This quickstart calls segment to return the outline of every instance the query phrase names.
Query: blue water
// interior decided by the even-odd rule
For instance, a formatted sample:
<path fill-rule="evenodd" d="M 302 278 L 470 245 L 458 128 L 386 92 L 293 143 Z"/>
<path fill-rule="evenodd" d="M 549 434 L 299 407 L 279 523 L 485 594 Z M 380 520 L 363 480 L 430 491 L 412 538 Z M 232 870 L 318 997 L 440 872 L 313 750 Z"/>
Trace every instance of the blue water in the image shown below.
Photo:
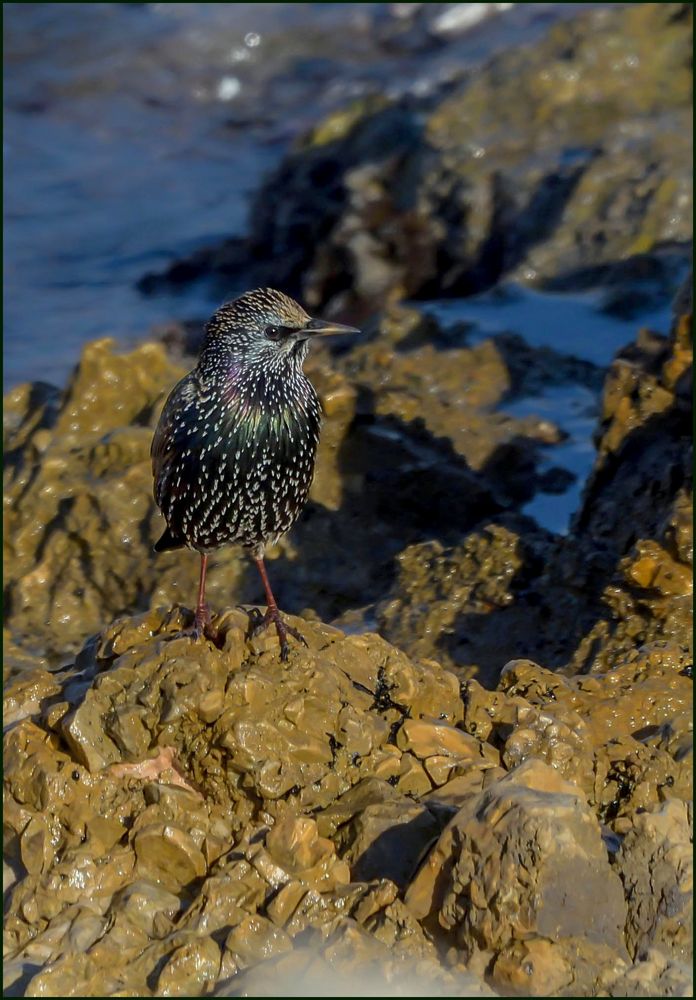
<path fill-rule="evenodd" d="M 424 92 L 503 47 L 538 37 L 555 20 L 572 15 L 577 5 L 521 4 L 497 13 L 496 5 L 433 5 L 420 11 L 428 26 L 415 40 L 399 40 L 398 28 L 405 15 L 398 4 L 33 3 L 4 5 L 5 199 L 4 387 L 35 378 L 63 384 L 85 341 L 110 334 L 125 342 L 147 335 L 152 325 L 204 317 L 220 303 L 200 287 L 181 295 L 149 298 L 136 291 L 137 279 L 202 246 L 245 229 L 249 196 L 302 130 L 351 97 L 370 92 Z"/>
<path fill-rule="evenodd" d="M 350 98 L 372 92 L 423 94 L 504 47 L 533 40 L 560 18 L 572 16 L 580 4 L 421 5 L 422 31 L 402 39 L 398 29 L 408 4 L 114 4 L 4 4 L 5 186 L 4 387 L 29 379 L 63 384 L 86 341 L 109 334 L 126 346 L 172 321 L 203 320 L 219 303 L 204 282 L 175 293 L 147 297 L 137 290 L 138 279 L 203 246 L 246 231 L 249 197 L 301 131 Z M 427 304 L 444 321 L 472 322 L 471 341 L 505 330 L 519 333 L 533 346 L 548 346 L 604 367 L 617 348 L 635 337 L 637 322 L 607 317 L 592 296 L 545 295 L 511 288 L 470 299 Z M 537 494 L 527 511 L 553 530 L 564 531 L 594 457 L 590 439 L 598 401 L 583 385 L 561 385 L 506 407 L 514 416 L 541 415 L 558 423 L 569 435 L 562 444 L 548 449 L 548 465 L 562 465 L 578 475 L 575 483 L 562 497 Z M 643 323 L 667 330 L 667 307 L 641 318 Z"/>
<path fill-rule="evenodd" d="M 595 429 L 599 412 L 599 397 L 585 386 L 577 384 L 552 385 L 537 395 L 524 397 L 503 407 L 503 411 L 516 418 L 533 417 L 547 418 L 557 424 L 567 435 L 562 442 L 545 450 L 538 468 L 542 473 L 553 466 L 568 470 L 576 477 L 565 492 L 555 495 L 539 491 L 522 509 L 522 513 L 527 514 L 548 530 L 561 534 L 568 533 L 571 517 L 579 507 L 583 488 L 591 471 L 595 457 L 592 435 Z"/>
<path fill-rule="evenodd" d="M 451 299 L 428 303 L 423 309 L 437 317 L 444 325 L 471 324 L 466 336 L 467 344 L 472 345 L 492 335 L 512 332 L 520 335 L 532 347 L 549 348 L 561 355 L 572 356 L 605 369 L 619 349 L 634 340 L 639 326 L 648 327 L 658 332 L 667 333 L 671 323 L 671 304 L 667 301 L 642 313 L 639 321 L 605 313 L 599 293 L 569 294 L 540 293 L 526 288 L 506 286 L 469 299 Z M 572 473 L 575 479 L 564 493 L 557 495 L 538 492 L 522 511 L 550 530 L 562 534 L 568 532 L 571 517 L 579 507 L 582 490 L 594 463 L 595 453 L 592 437 L 599 416 L 600 394 L 582 383 L 560 382 L 534 395 L 524 396 L 502 406 L 504 412 L 516 418 L 536 417 L 552 421 L 565 433 L 564 441 L 543 450 L 540 472 L 556 465 Z"/>
<path fill-rule="evenodd" d="M 511 332 L 521 335 L 530 346 L 551 348 L 559 353 L 576 357 L 602 367 L 607 366 L 617 351 L 635 338 L 638 327 L 648 327 L 660 332 L 668 332 L 671 320 L 671 300 L 665 299 L 657 306 L 644 310 L 638 319 L 617 316 L 603 311 L 601 295 L 594 292 L 567 294 L 539 292 L 526 288 L 507 286 L 467 299 L 450 299 L 429 303 L 426 309 L 445 324 L 459 322 L 472 323 L 474 328 L 466 341 L 472 344 L 493 334 Z"/>

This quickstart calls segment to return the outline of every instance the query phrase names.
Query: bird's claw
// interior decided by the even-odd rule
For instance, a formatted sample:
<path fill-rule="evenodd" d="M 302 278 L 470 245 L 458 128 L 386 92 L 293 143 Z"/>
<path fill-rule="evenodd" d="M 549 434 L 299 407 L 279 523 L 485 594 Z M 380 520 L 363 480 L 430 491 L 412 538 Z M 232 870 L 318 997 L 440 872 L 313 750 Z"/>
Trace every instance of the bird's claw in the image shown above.
<path fill-rule="evenodd" d="M 217 640 L 217 632 L 211 628 L 211 624 L 212 618 L 209 606 L 207 604 L 196 609 L 192 626 L 176 633 L 176 638 L 191 638 L 195 643 L 202 638 L 207 638 L 214 642 Z"/>
<path fill-rule="evenodd" d="M 200 640 L 204 635 L 204 630 L 193 625 L 192 627 L 178 631 L 174 637 L 177 638 L 189 638 L 196 642 Z"/>
<path fill-rule="evenodd" d="M 287 638 L 288 634 L 307 648 L 308 645 L 304 637 L 297 629 L 285 622 L 277 609 L 269 608 L 263 615 L 258 608 L 253 608 L 248 611 L 250 622 L 249 637 L 253 638 L 272 624 L 275 625 L 280 644 L 281 660 L 287 661 L 289 653 Z"/>
<path fill-rule="evenodd" d="M 249 625 L 247 635 L 248 640 L 249 639 L 253 638 L 268 625 L 264 616 L 257 607 L 248 608 L 248 609 L 241 609 L 246 611 L 249 619 Z"/>

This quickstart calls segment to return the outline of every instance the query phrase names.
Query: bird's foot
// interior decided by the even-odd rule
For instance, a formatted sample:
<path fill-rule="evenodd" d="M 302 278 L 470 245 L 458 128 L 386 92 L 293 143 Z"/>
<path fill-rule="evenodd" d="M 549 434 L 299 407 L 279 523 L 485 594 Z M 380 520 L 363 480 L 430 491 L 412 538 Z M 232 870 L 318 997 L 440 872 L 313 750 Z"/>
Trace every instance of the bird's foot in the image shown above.
<path fill-rule="evenodd" d="M 205 637 L 215 642 L 217 636 L 217 632 L 211 628 L 212 617 L 209 605 L 205 604 L 196 608 L 192 626 L 177 633 L 176 638 L 188 637 L 193 639 L 193 641 L 197 641 Z"/>
<path fill-rule="evenodd" d="M 249 637 L 254 637 L 267 628 L 271 624 L 275 625 L 280 644 L 281 660 L 286 661 L 288 657 L 289 649 L 287 640 L 288 634 L 305 646 L 307 646 L 306 640 L 298 630 L 284 621 L 278 609 L 269 607 L 264 615 L 256 607 L 248 611 L 250 622 Z"/>

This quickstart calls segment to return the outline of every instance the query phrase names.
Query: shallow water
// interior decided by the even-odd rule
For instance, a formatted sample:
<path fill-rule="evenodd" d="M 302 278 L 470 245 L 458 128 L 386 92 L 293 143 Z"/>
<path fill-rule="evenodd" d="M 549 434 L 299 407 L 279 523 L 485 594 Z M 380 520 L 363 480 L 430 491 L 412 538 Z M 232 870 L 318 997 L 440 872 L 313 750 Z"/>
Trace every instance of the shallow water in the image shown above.
<path fill-rule="evenodd" d="M 591 292 L 579 294 L 537 292 L 526 288 L 510 285 L 467 299 L 449 299 L 427 304 L 426 310 L 445 323 L 465 322 L 473 324 L 474 328 L 467 339 L 470 344 L 496 333 L 510 332 L 519 334 L 531 346 L 537 348 L 548 347 L 559 353 L 582 359 L 600 367 L 607 366 L 617 351 L 635 338 L 639 327 L 649 327 L 659 332 L 668 332 L 671 320 L 671 302 L 666 300 L 629 318 L 608 313 L 603 310 L 600 294 Z"/>
<path fill-rule="evenodd" d="M 507 45 L 535 39 L 556 19 L 573 15 L 578 5 L 538 4 L 5 4 L 5 387 L 37 378 L 62 385 L 86 341 L 108 334 L 127 344 L 173 320 L 202 319 L 220 303 L 203 281 L 181 291 L 146 296 L 137 291 L 137 279 L 200 247 L 246 229 L 248 198 L 300 131 L 348 98 L 376 90 L 424 93 Z M 533 346 L 550 346 L 602 366 L 634 335 L 639 322 L 605 316 L 592 296 L 545 295 L 510 288 L 471 299 L 426 304 L 442 319 L 473 322 L 470 341 L 504 330 L 518 332 Z M 562 385 L 506 407 L 512 414 L 541 414 L 561 425 L 569 438 L 548 451 L 548 464 L 569 468 L 578 478 L 563 496 L 537 495 L 527 511 L 552 530 L 565 530 L 592 462 L 591 432 L 598 399 L 583 385 Z M 669 318 L 666 307 L 640 321 L 666 331 Z M 421 6 L 419 24 L 405 31 L 406 8 Z"/>
<path fill-rule="evenodd" d="M 465 341 L 471 345 L 492 335 L 504 333 L 518 333 L 531 347 L 546 348 L 587 361 L 604 369 L 619 349 L 633 340 L 640 325 L 667 334 L 671 320 L 671 305 L 665 302 L 641 313 L 639 319 L 611 315 L 603 310 L 600 297 L 595 293 L 573 294 L 541 293 L 515 286 L 508 286 L 468 299 L 452 299 L 429 303 L 422 308 L 445 324 L 472 324 Z M 500 408 L 516 418 L 533 416 L 547 419 L 558 425 L 566 436 L 562 443 L 544 449 L 540 472 L 555 466 L 571 471 L 575 479 L 561 495 L 539 492 L 521 509 L 548 530 L 563 534 L 567 533 L 572 515 L 578 510 L 583 489 L 596 456 L 592 438 L 600 409 L 600 393 L 581 383 L 560 381 L 539 393 L 518 398 Z"/>
<path fill-rule="evenodd" d="M 541 526 L 560 534 L 566 534 L 570 526 L 570 519 L 579 506 L 583 488 L 591 471 L 595 456 L 592 438 L 599 411 L 599 398 L 588 387 L 577 384 L 562 384 L 549 387 L 538 395 L 524 397 L 504 407 L 504 411 L 517 418 L 532 416 L 547 418 L 560 426 L 567 436 L 564 441 L 546 450 L 540 468 L 541 473 L 553 466 L 566 469 L 576 477 L 563 493 L 557 495 L 539 492 L 522 508 L 522 512 L 535 519 Z"/>

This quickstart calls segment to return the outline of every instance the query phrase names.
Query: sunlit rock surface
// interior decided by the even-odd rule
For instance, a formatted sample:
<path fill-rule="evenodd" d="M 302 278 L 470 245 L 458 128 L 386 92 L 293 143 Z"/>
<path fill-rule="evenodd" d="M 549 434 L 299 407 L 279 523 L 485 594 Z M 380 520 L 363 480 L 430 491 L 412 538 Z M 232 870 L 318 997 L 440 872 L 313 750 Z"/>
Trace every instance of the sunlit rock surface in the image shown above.
<path fill-rule="evenodd" d="M 6 691 L 5 775 L 7 844 L 6 986 L 10 995 L 189 995 L 287 992 L 290 972 L 315 984 L 354 965 L 359 981 L 401 994 L 407 980 L 432 983 L 444 996 L 528 988 L 534 995 L 597 993 L 604 983 L 645 973 L 644 948 L 689 961 L 690 833 L 687 708 L 691 685 L 670 649 L 658 649 L 601 676 L 567 679 L 526 661 L 508 664 L 497 691 L 487 692 L 473 681 L 464 686 L 433 660 L 413 660 L 376 635 L 347 636 L 331 627 L 294 618 L 308 641 L 281 663 L 275 634 L 247 640 L 248 616 L 240 609 L 217 616 L 218 644 L 178 636 L 189 613 L 162 609 L 118 621 L 92 639 L 63 671 L 28 668 Z M 659 879 L 662 904 L 650 893 Z"/>

